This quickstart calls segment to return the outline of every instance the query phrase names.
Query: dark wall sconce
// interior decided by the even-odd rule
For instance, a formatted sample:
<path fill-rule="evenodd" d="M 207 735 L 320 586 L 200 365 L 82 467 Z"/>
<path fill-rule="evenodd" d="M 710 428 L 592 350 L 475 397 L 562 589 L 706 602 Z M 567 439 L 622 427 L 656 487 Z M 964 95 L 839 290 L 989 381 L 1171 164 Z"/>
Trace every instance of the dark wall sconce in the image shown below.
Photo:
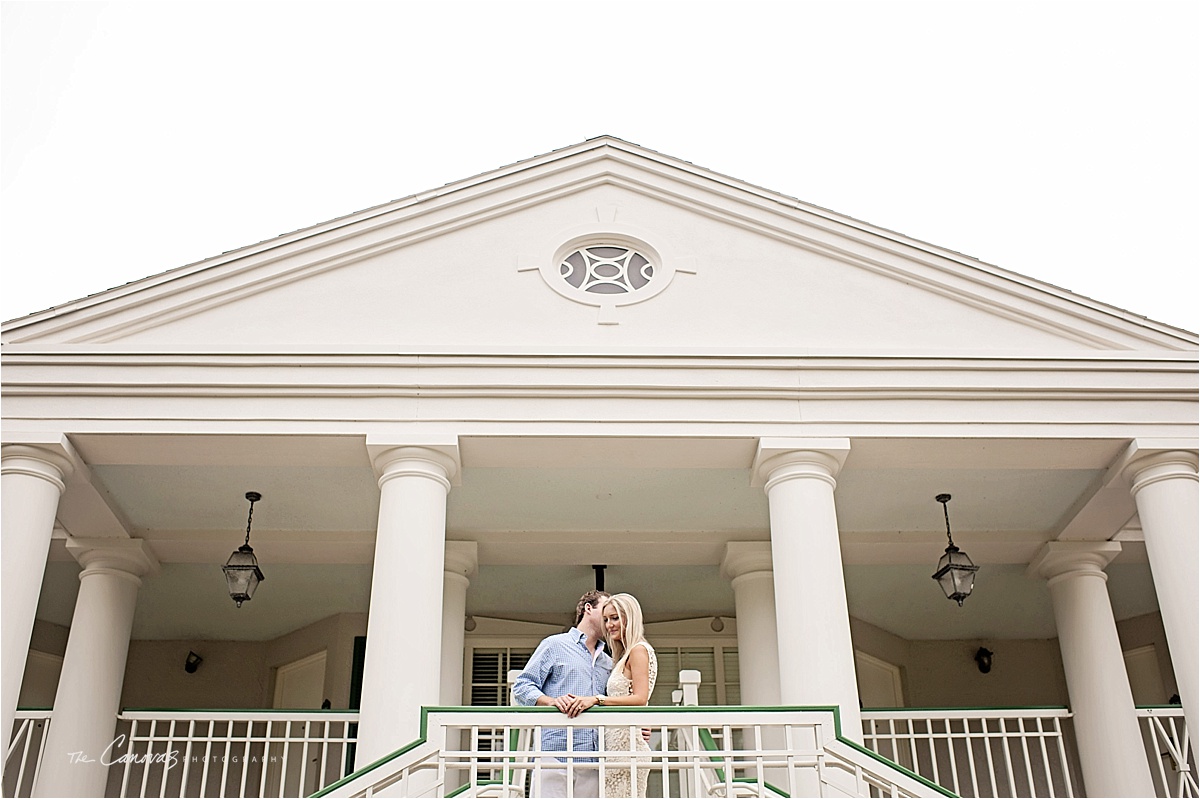
<path fill-rule="evenodd" d="M 980 672 L 987 675 L 992 669 L 994 653 L 984 647 L 980 647 L 974 655 L 974 659 L 978 666 Z"/>
<path fill-rule="evenodd" d="M 199 666 L 203 661 L 203 658 L 193 651 L 190 650 L 186 658 L 184 668 L 187 673 L 191 674 L 196 672 Z"/>

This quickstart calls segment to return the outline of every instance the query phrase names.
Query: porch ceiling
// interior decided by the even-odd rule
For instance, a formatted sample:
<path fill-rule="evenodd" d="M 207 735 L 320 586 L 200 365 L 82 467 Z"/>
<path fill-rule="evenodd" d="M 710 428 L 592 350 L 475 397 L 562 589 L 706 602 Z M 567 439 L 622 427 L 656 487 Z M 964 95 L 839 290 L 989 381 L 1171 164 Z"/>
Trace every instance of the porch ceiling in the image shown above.
<path fill-rule="evenodd" d="M 280 563 L 266 565 L 267 578 L 254 600 L 238 610 L 228 598 L 218 564 L 170 564 L 157 577 L 146 579 L 140 593 L 133 634 L 136 639 L 269 640 L 337 613 L 367 613 L 372 569 L 368 564 L 327 565 Z M 933 562 L 921 565 L 846 565 L 845 576 L 851 615 L 908 640 L 1039 639 L 1057 635 L 1046 583 L 1025 577 L 1023 565 L 991 564 L 980 571 L 976 591 L 961 609 L 944 598 L 930 577 Z M 470 587 L 466 612 L 473 615 L 563 624 L 578 595 L 592 585 L 594 573 L 589 565 L 484 565 Z M 715 566 L 609 566 L 606 587 L 631 592 L 642 602 L 650 621 L 735 615 L 732 589 Z M 1118 621 L 1158 610 L 1150 572 L 1144 561 L 1110 564 L 1108 587 Z M 69 627 L 78 587 L 78 565 L 68 561 L 49 562 L 38 616 L 49 622 Z"/>
<path fill-rule="evenodd" d="M 147 579 L 140 595 L 135 636 L 268 638 L 336 612 L 366 612 L 379 495 L 362 436 L 147 436 L 85 435 L 71 438 L 91 471 L 91 484 L 133 535 L 146 539 L 165 565 L 162 574 Z M 461 438 L 463 476 L 448 498 L 448 538 L 479 541 L 481 566 L 468 597 L 468 612 L 527 619 L 560 612 L 591 580 L 590 563 L 609 564 L 611 586 L 635 591 L 655 619 L 733 614 L 733 593 L 718 567 L 726 540 L 769 540 L 767 497 L 748 479 L 756 439 L 481 437 Z M 907 638 L 1044 637 L 1054 634 L 1048 599 L 1041 581 L 1025 581 L 1022 569 L 1043 542 L 1055 538 L 1103 486 L 1107 468 L 1125 447 L 1120 440 L 856 439 L 838 482 L 837 501 L 852 614 Z M 928 575 L 945 545 L 944 524 L 935 494 L 951 492 L 950 512 L 956 541 L 984 566 L 978 596 L 961 610 L 939 598 Z M 260 491 L 252 542 L 269 578 L 254 601 L 237 612 L 225 596 L 218 567 L 244 536 L 247 490 Z M 1114 568 L 1127 564 L 1128 578 L 1109 581 L 1115 602 L 1127 616 L 1155 609 L 1143 553 L 1136 543 Z M 76 570 L 56 546 L 39 615 L 69 625 Z M 1135 509 L 1130 501 L 1105 504 L 1104 524 L 1092 526 L 1091 536 L 1108 539 L 1128 526 Z M 87 522 L 59 517 L 69 534 L 88 536 Z"/>

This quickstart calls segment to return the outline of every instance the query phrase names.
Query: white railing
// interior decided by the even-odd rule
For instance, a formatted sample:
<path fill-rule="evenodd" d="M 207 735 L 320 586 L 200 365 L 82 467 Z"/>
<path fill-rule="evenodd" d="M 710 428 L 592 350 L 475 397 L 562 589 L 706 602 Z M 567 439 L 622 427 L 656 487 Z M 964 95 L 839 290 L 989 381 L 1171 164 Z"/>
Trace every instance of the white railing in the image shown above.
<path fill-rule="evenodd" d="M 707 707 L 598 708 L 571 720 L 551 708 L 430 708 L 423 712 L 421 740 L 370 765 L 318 794 L 322 796 L 481 796 L 520 797 L 550 769 L 598 772 L 600 787 L 614 770 L 649 772 L 649 797 L 748 796 L 942 796 L 947 792 L 864 749 L 837 737 L 834 711 L 826 709 Z M 642 727 L 652 731 L 651 750 L 632 758 L 629 750 L 573 750 L 566 753 L 541 751 L 541 733 L 547 728 L 581 731 L 602 731 L 616 726 L 638 741 Z"/>
<path fill-rule="evenodd" d="M 902 710 L 863 711 L 864 744 L 876 753 L 963 797 L 1073 797 L 1080 784 L 1068 709 L 1019 708 L 1008 710 Z"/>
<path fill-rule="evenodd" d="M 3 777 L 3 793 L 5 797 L 30 796 L 42 763 L 47 730 L 50 720 L 51 710 L 24 710 L 18 709 L 15 714 L 14 726 L 5 759 Z"/>
<path fill-rule="evenodd" d="M 107 795 L 118 797 L 306 797 L 345 776 L 353 759 L 354 725 L 358 720 L 358 712 L 334 711 L 163 711 L 125 711 L 119 715 L 116 736 L 108 758 L 110 766 Z"/>
<path fill-rule="evenodd" d="M 1175 706 L 1138 708 L 1137 711 L 1157 797 L 1200 797 L 1200 789 L 1197 784 L 1195 755 L 1190 745 L 1189 735 L 1182 708 Z"/>
<path fill-rule="evenodd" d="M 349 771 L 357 713 L 325 711 L 213 711 L 166 710 L 122 712 L 118 725 L 118 741 L 111 751 L 108 796 L 297 796 L 310 794 L 341 779 Z M 1065 710 L 916 710 L 863 711 L 864 742 L 870 750 L 961 796 L 1029 797 L 1078 795 L 1082 791 L 1069 715 Z M 666 748 L 661 727 L 654 732 L 657 771 L 652 776 L 652 795 L 687 795 L 685 788 L 702 794 L 757 795 L 756 776 L 787 791 L 782 779 L 802 760 L 788 761 L 784 745 L 762 751 L 763 761 L 749 756 L 754 730 L 726 715 L 737 708 L 689 708 L 706 719 L 688 727 L 677 717 L 666 725 Z M 1199 797 L 1194 756 L 1180 707 L 1140 708 L 1137 712 L 1158 797 Z M 503 754 L 516 746 L 510 736 L 523 731 L 529 739 L 535 726 L 527 718 L 515 726 L 510 721 L 494 727 L 477 724 L 461 727 L 462 742 L 450 754 L 448 787 L 530 776 L 531 754 L 524 745 L 522 759 L 506 760 Z M 42 763 L 50 710 L 18 710 L 5 762 L 3 796 L 29 797 Z M 472 751 L 479 755 L 473 776 L 469 766 Z M 709 749 L 698 731 L 711 731 Z M 773 735 L 768 727 L 757 734 Z M 864 785 L 872 779 L 867 768 Z"/>

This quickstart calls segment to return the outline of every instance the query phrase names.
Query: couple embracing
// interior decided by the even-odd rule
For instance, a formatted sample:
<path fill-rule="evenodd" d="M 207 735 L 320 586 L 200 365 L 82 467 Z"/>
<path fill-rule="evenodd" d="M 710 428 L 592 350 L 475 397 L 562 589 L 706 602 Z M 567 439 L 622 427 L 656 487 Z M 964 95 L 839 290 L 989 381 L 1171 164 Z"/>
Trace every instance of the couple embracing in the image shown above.
<path fill-rule="evenodd" d="M 646 706 L 657 679 L 657 660 L 653 648 L 645 641 L 642 611 L 638 602 L 632 595 L 591 591 L 583 595 L 577 604 L 575 625 L 568 631 L 543 640 L 514 684 L 513 693 L 519 704 L 553 707 L 572 718 L 596 706 Z M 639 756 L 637 767 L 637 793 L 632 792 L 630 761 L 606 760 L 604 797 L 645 797 L 649 768 Z M 579 759 L 575 768 L 572 795 L 579 797 L 600 796 L 598 774 L 593 759 Z M 567 769 L 542 767 L 540 783 L 533 786 L 531 797 L 567 797 Z M 650 751 L 645 739 L 636 735 L 631 743 L 628 726 L 605 728 L 604 751 L 609 752 Z M 567 750 L 568 729 L 543 729 L 541 747 L 544 752 Z M 598 745 L 597 729 L 575 728 L 571 749 L 575 751 L 597 751 Z M 612 652 L 611 658 L 604 650 L 605 639 Z"/>

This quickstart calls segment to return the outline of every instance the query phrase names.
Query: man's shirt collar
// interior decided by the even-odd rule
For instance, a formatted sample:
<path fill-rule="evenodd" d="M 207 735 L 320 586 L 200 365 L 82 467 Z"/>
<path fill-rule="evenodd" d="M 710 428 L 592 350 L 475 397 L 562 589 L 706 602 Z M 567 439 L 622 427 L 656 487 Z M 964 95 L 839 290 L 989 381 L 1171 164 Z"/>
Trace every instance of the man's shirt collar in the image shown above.
<path fill-rule="evenodd" d="M 587 638 L 586 633 L 576 627 L 572 627 L 570 631 L 573 640 L 579 644 L 588 652 L 592 659 L 593 666 L 602 663 L 602 659 L 607 657 L 607 653 L 602 642 L 598 640 L 595 650 L 589 649 L 587 645 Z"/>

